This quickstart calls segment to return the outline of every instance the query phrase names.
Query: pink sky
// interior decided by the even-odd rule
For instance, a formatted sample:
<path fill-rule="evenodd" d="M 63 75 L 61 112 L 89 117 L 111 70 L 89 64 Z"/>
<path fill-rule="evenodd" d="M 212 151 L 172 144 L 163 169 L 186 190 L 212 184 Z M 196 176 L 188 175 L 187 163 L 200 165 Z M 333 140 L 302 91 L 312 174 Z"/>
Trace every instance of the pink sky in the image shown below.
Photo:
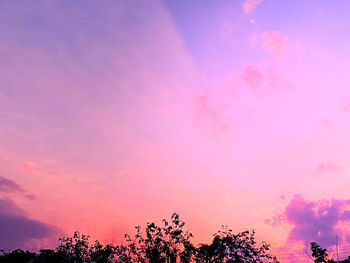
<path fill-rule="evenodd" d="M 222 225 L 228 225 L 236 232 L 255 228 L 259 239 L 271 243 L 287 261 L 286 248 L 293 247 L 298 255 L 300 246 L 314 238 L 327 246 L 333 246 L 331 239 L 336 234 L 340 237 L 344 248 L 350 245 L 347 210 L 349 204 L 350 108 L 349 41 L 346 37 L 349 19 L 345 11 L 350 5 L 346 0 L 332 6 L 326 1 L 259 0 L 186 2 L 156 1 L 89 1 L 85 4 L 68 1 L 33 1 L 26 2 L 2 1 L 0 6 L 4 14 L 0 20 L 0 201 L 4 216 L 20 215 L 23 220 L 32 220 L 47 228 L 47 236 L 28 236 L 14 244 L 27 245 L 28 240 L 35 240 L 38 247 L 47 245 L 58 236 L 49 233 L 81 231 L 103 241 L 120 241 L 125 232 L 131 232 L 134 225 L 169 217 L 175 211 L 179 213 L 195 236 L 196 242 L 209 242 L 212 235 Z M 307 220 L 314 228 L 302 228 L 302 234 L 297 234 L 300 225 Z"/>

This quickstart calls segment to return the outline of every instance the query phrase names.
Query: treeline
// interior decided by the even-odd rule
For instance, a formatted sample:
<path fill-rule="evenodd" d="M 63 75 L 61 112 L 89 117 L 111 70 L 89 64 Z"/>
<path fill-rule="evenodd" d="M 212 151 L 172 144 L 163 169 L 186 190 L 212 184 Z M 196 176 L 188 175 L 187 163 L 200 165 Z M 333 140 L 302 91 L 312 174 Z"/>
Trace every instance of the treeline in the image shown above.
<path fill-rule="evenodd" d="M 270 263 L 274 262 L 278 262 L 276 258 L 269 254 L 269 245 L 265 243 L 257 244 L 254 232 L 247 231 L 237 234 L 233 234 L 231 230 L 224 227 L 214 235 L 212 242 L 209 244 L 201 244 L 196 246 L 191 242 L 192 234 L 188 231 L 184 229 L 185 223 L 180 219 L 178 214 L 174 213 L 171 217 L 170 221 L 163 219 L 162 226 L 158 226 L 154 223 L 148 223 L 144 229 L 137 225 L 135 236 L 125 235 L 125 245 L 104 245 L 97 241 L 90 243 L 88 236 L 77 232 L 71 237 L 60 238 L 58 247 L 55 249 L 43 249 L 36 253 L 19 249 L 9 252 L 2 251 L 0 257 L 0 263 L 80 263 L 129 263 L 133 262 L 142 263 L 164 263 L 215 262 L 219 263 L 224 262 Z"/>
<path fill-rule="evenodd" d="M 154 223 L 148 223 L 144 229 L 137 226 L 135 236 L 125 235 L 125 245 L 114 245 L 110 244 L 104 245 L 97 241 L 90 243 L 88 236 L 77 232 L 71 237 L 60 238 L 58 247 L 55 249 L 42 249 L 37 253 L 18 249 L 8 252 L 0 249 L 0 263 L 130 263 L 134 262 L 139 263 L 189 263 L 191 262 L 200 263 L 276 263 L 280 262 L 274 256 L 269 253 L 270 245 L 264 242 L 258 244 L 255 239 L 255 232 L 246 231 L 236 234 L 233 233 L 231 229 L 224 227 L 214 235 L 212 242 L 209 244 L 200 244 L 196 246 L 191 242 L 192 234 L 188 231 L 184 229 L 185 223 L 180 219 L 178 214 L 174 213 L 171 217 L 170 221 L 164 219 L 162 226 L 158 226 Z M 312 255 L 316 263 L 326 262 L 333 263 L 332 259 L 329 259 L 327 252 L 315 243 L 311 243 Z"/>

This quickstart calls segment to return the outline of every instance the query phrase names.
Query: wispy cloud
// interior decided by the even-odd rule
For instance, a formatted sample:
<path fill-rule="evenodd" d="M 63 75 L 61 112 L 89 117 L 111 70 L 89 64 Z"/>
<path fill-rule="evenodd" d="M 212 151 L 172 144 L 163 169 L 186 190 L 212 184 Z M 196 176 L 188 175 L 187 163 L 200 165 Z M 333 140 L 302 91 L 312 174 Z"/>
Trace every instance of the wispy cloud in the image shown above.
<path fill-rule="evenodd" d="M 263 33 L 262 36 L 264 42 L 263 45 L 264 48 L 267 53 L 272 54 L 276 56 L 281 56 L 285 54 L 287 50 L 287 38 L 284 36 L 278 31 L 272 30 L 273 31 L 268 31 Z"/>
<path fill-rule="evenodd" d="M 262 0 L 246 0 L 243 4 L 243 11 L 245 14 L 249 14 L 254 11 L 257 7 L 259 5 L 264 1 Z"/>
<path fill-rule="evenodd" d="M 242 75 L 243 80 L 252 88 L 256 88 L 258 84 L 262 81 L 263 77 L 260 71 L 256 66 L 249 64 L 244 67 Z"/>
<path fill-rule="evenodd" d="M 17 183 L 13 180 L 0 176 L 0 194 L 1 192 L 6 193 L 17 193 L 22 195 L 28 199 L 33 200 L 36 198 L 34 194 L 28 193 Z"/>
<path fill-rule="evenodd" d="M 20 185 L 19 185 L 14 181 L 6 178 L 2 176 L 0 176 L 0 192 L 24 192 L 24 191 Z"/>
<path fill-rule="evenodd" d="M 228 124 L 225 121 L 220 111 L 217 106 L 212 103 L 212 94 L 208 91 L 198 96 L 193 100 L 193 104 L 195 113 L 193 120 L 194 124 L 206 129 L 213 135 L 216 136 L 228 130 L 229 128 Z"/>

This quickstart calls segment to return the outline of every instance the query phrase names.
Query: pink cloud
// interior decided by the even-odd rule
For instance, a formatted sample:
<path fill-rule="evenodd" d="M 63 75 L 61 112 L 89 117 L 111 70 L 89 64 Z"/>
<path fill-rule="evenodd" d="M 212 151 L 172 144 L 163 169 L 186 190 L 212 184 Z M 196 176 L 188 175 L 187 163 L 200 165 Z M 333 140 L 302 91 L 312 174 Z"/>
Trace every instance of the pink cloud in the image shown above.
<path fill-rule="evenodd" d="M 209 100 L 210 98 L 208 93 L 207 93 L 198 97 L 196 101 L 198 117 L 206 116 L 210 116 L 210 118 L 215 119 L 217 119 L 217 113 L 210 108 L 209 104 Z"/>
<path fill-rule="evenodd" d="M 242 77 L 250 87 L 254 88 L 262 81 L 263 77 L 258 68 L 252 65 L 246 65 L 243 71 Z"/>
<path fill-rule="evenodd" d="M 346 104 L 344 104 L 342 108 L 344 112 L 350 112 L 350 103 Z"/>
<path fill-rule="evenodd" d="M 38 171 L 35 166 L 37 165 L 33 163 L 23 163 L 21 166 L 22 169 L 27 173 L 31 175 L 38 175 L 39 172 Z"/>
<path fill-rule="evenodd" d="M 266 219 L 265 218 L 264 223 L 270 225 L 274 227 L 282 225 L 286 223 L 286 218 L 284 214 L 282 213 L 275 213 L 275 215 L 270 219 Z"/>
<path fill-rule="evenodd" d="M 264 43 L 264 48 L 267 53 L 272 54 L 276 56 L 281 56 L 285 54 L 286 53 L 287 45 L 287 38 L 283 36 L 280 32 L 272 30 L 273 31 L 268 31 L 263 33 L 262 35 Z"/>
<path fill-rule="evenodd" d="M 245 14 L 248 14 L 255 10 L 259 4 L 260 5 L 263 1 L 264 0 L 246 0 L 243 4 L 243 10 Z"/>
<path fill-rule="evenodd" d="M 213 133 L 215 134 L 213 135 L 218 135 L 218 134 L 228 130 L 229 128 L 228 126 L 223 119 L 223 118 L 220 113 L 216 108 L 211 101 L 211 94 L 207 92 L 197 97 L 193 102 L 194 107 L 195 111 L 194 122 L 197 124 L 208 125 Z"/>

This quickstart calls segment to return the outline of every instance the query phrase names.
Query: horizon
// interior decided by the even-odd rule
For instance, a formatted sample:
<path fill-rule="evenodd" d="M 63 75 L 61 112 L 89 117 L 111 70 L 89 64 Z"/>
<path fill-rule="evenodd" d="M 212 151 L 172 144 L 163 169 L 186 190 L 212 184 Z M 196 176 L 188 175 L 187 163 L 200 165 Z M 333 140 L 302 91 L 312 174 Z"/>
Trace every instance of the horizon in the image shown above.
<path fill-rule="evenodd" d="M 121 242 L 125 233 L 133 233 L 133 226 L 160 221 L 177 211 L 193 234 L 195 243 L 211 242 L 212 235 L 224 224 L 235 232 L 256 229 L 257 240 L 270 243 L 276 256 L 299 258 L 306 244 L 314 241 L 333 252 L 338 241 L 342 259 L 350 247 L 350 195 L 348 190 L 350 165 L 350 74 L 350 39 L 346 35 L 350 26 L 350 1 L 304 0 L 184 0 L 76 1 L 40 0 L 18 1 L 5 0 L 0 2 L 0 148 L 0 233 L 0 249 L 53 247 L 58 237 L 79 231 L 103 242 Z"/>

